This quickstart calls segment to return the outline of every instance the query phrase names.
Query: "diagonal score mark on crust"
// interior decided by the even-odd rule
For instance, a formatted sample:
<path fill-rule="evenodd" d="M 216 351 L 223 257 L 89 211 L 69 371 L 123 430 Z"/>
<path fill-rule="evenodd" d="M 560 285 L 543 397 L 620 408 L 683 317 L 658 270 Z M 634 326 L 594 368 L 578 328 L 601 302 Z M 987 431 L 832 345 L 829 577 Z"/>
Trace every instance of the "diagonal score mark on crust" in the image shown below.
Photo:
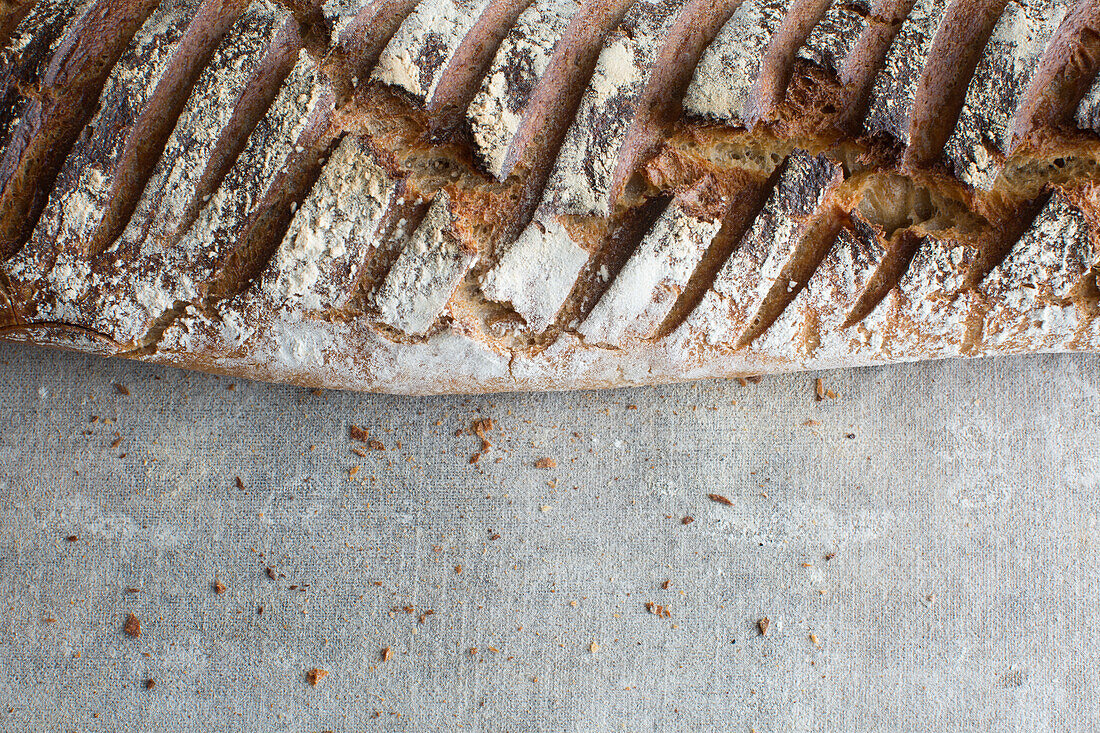
<path fill-rule="evenodd" d="M 833 0 L 793 0 L 782 23 L 769 40 L 763 56 L 758 74 L 750 94 L 746 122 L 751 126 L 770 115 L 784 98 L 790 81 L 797 52 L 805 43 L 814 27 L 822 19 Z"/>
<path fill-rule="evenodd" d="M 779 165 L 771 175 L 765 178 L 750 176 L 746 174 L 735 175 L 725 189 L 730 192 L 720 213 L 721 226 L 667 314 L 654 333 L 654 338 L 659 339 L 666 337 L 678 328 L 698 306 L 712 286 L 725 263 L 738 246 L 764 208 L 782 173 L 783 167 Z"/>
<path fill-rule="evenodd" d="M 1041 130 L 1060 126 L 1068 121 L 1088 90 L 1090 84 L 1100 71 L 1100 4 L 1092 0 L 1080 0 L 1059 26 L 1047 47 L 1030 83 L 1023 102 L 1016 113 L 1012 128 L 1012 148 L 1032 138 Z"/>
<path fill-rule="evenodd" d="M 42 85 L 43 92 L 26 111 L 0 164 L 0 260 L 9 258 L 18 251 L 33 230 L 55 178 L 80 131 L 96 109 L 95 102 L 111 70 L 135 34 L 157 5 L 157 0 L 100 0 L 75 23 L 52 60 Z"/>
<path fill-rule="evenodd" d="M 466 120 L 477 160 L 498 180 L 504 179 L 504 165 L 508 150 L 536 86 L 548 67 L 557 44 L 563 37 L 570 20 L 579 10 L 576 0 L 535 0 L 517 18 L 514 25 L 502 41 L 479 89 L 467 107 Z"/>
<path fill-rule="evenodd" d="M 848 90 L 847 103 L 841 115 L 841 127 L 850 134 L 857 132 L 862 128 L 876 79 L 886 61 L 887 55 L 904 21 L 912 10 L 916 0 L 876 0 L 872 7 L 872 15 L 852 50 L 845 58 L 839 71 L 840 83 Z"/>
<path fill-rule="evenodd" d="M 1005 205 L 997 217 L 993 218 L 992 225 L 988 234 L 979 245 L 978 251 L 968 265 L 963 282 L 965 288 L 975 288 L 998 266 L 1003 262 L 1023 235 L 1029 230 L 1040 212 L 1051 198 L 1049 191 L 1032 200 L 1010 202 Z"/>
<path fill-rule="evenodd" d="M 370 257 L 366 257 L 360 266 L 356 281 L 360 295 L 367 297 L 379 288 L 396 261 L 408 239 L 420 226 L 428 212 L 431 202 L 410 186 L 407 177 L 401 184 L 394 198 L 388 206 L 378 226 L 375 246 Z"/>
<path fill-rule="evenodd" d="M 586 343 L 617 347 L 632 339 L 648 339 L 665 318 L 721 226 L 721 219 L 712 212 L 715 195 L 713 179 L 704 177 L 694 186 L 680 190 L 644 235 L 616 276 L 601 295 L 589 314 L 576 329 Z"/>
<path fill-rule="evenodd" d="M 249 83 L 255 81 L 255 72 L 280 29 L 286 14 L 272 12 L 261 3 L 255 3 L 242 15 L 228 32 L 192 88 L 190 96 L 162 150 L 126 227 L 110 247 L 112 267 L 120 267 L 127 258 L 143 261 L 153 257 L 166 268 L 174 259 L 179 267 L 199 261 L 207 254 L 194 251 L 186 253 L 175 245 L 189 228 L 201 205 L 215 194 L 219 181 L 203 181 L 212 163 L 232 168 L 256 122 L 241 129 L 239 101 L 250 92 Z M 201 129 L 219 134 L 196 134 Z M 257 120 L 266 110 L 256 110 Z"/>
<path fill-rule="evenodd" d="M 33 100 L 35 91 L 39 89 L 51 59 L 65 36 L 65 32 L 73 17 L 90 4 L 89 0 L 43 0 L 26 8 L 29 12 L 12 31 L 6 46 L 0 53 L 0 151 L 6 148 L 13 128 L 19 121 L 26 108 Z"/>
<path fill-rule="evenodd" d="M 915 94 L 910 117 L 909 144 L 904 153 L 902 164 L 906 170 L 924 169 L 940 162 L 946 143 L 958 120 L 969 86 L 987 42 L 1009 0 L 955 0 L 945 14 L 934 39 Z"/>
<path fill-rule="evenodd" d="M 363 265 L 384 241 L 379 235 L 379 225 L 387 225 L 386 216 L 406 190 L 402 178 L 387 171 L 369 142 L 363 137 L 344 135 L 323 166 L 319 178 L 295 212 L 270 266 L 260 276 L 260 293 L 271 309 L 288 310 L 296 307 L 314 312 L 344 308 L 361 278 Z"/>
<path fill-rule="evenodd" d="M 250 136 L 271 107 L 298 60 L 302 45 L 296 20 L 290 18 L 284 24 L 276 38 L 272 40 L 262 59 L 235 103 L 231 117 L 218 136 L 193 195 L 175 233 L 166 246 L 174 246 L 194 224 L 205 204 L 221 185 L 246 147 Z"/>
<path fill-rule="evenodd" d="M 611 199 L 619 199 L 628 191 L 633 178 L 641 165 L 656 155 L 661 145 L 682 117 L 684 96 L 701 55 L 743 0 L 689 0 L 675 20 L 655 61 L 644 91 L 636 104 L 636 112 L 618 155 L 611 185 Z"/>
<path fill-rule="evenodd" d="M 530 305 L 520 314 L 539 332 L 551 323 L 567 297 L 584 262 L 585 252 L 552 216 L 542 223 L 533 219 L 568 134 L 575 124 L 575 119 L 610 35 L 619 25 L 631 4 L 631 0 L 589 2 L 573 15 L 562 36 L 557 42 L 547 67 L 535 87 L 503 160 L 500 176 L 505 179 L 515 173 L 520 179 L 509 219 L 499 235 L 501 255 L 496 266 L 481 275 L 481 288 L 492 299 L 519 307 L 522 298 Z M 546 285 L 549 281 L 531 268 L 541 268 L 540 262 L 553 263 L 556 269 L 553 288 L 539 287 L 535 299 L 516 290 L 517 283 Z M 536 260 L 530 256 L 536 252 L 540 255 Z"/>
<path fill-rule="evenodd" d="M 501 175 L 506 179 L 516 167 L 522 167 L 526 172 L 522 202 L 513 237 L 525 226 L 536 206 L 553 164 L 604 46 L 606 37 L 617 25 L 633 0 L 597 0 L 585 4 L 572 19 L 555 47 L 549 65 L 537 84 L 506 154 Z"/>
<path fill-rule="evenodd" d="M 413 336 L 425 336 L 437 321 L 465 274 L 477 259 L 477 252 L 462 241 L 454 227 L 455 222 L 449 194 L 443 189 L 436 194 L 422 221 L 409 237 L 373 298 L 381 323 Z"/>
<path fill-rule="evenodd" d="M 138 204 L 147 183 L 190 96 L 192 89 L 225 35 L 245 10 L 250 0 L 206 0 L 188 26 L 186 33 L 176 46 L 172 59 L 140 116 L 128 133 L 123 153 L 115 167 L 114 180 L 107 207 L 93 236 L 86 246 L 86 255 L 93 258 L 101 254 L 122 232 Z"/>
<path fill-rule="evenodd" d="M 959 179 L 968 185 L 985 190 L 992 188 L 1011 150 L 1011 126 L 1013 114 L 1020 105 L 1030 79 L 1051 36 L 1071 6 L 1074 0 L 1029 0 L 1027 5 L 1010 3 L 997 21 L 985 46 L 968 87 L 958 119 L 945 145 L 944 160 Z"/>
<path fill-rule="evenodd" d="M 334 113 L 334 97 L 326 91 L 311 110 L 309 120 L 298 138 L 293 152 L 271 182 L 261 201 L 255 207 L 233 250 L 227 255 L 213 276 L 201 288 L 207 298 L 218 300 L 236 295 L 244 291 L 258 278 L 274 255 L 291 220 L 295 208 L 308 194 L 320 174 L 324 162 L 342 135 L 339 119 Z"/>
<path fill-rule="evenodd" d="M 801 229 L 795 247 L 737 340 L 736 348 L 745 348 L 766 332 L 804 288 L 835 242 L 845 221 L 844 209 L 834 200 L 836 194 L 830 191 L 825 194 L 826 198 Z M 840 182 L 841 176 L 839 170 L 832 184 L 833 189 Z"/>
<path fill-rule="evenodd" d="M 1095 291 L 1088 293 L 1090 284 L 1095 287 L 1095 253 L 1090 241 L 1089 228 L 1082 211 L 1075 209 L 1062 191 L 1056 190 L 1043 200 L 1037 211 L 1025 214 L 1028 224 L 1007 255 L 983 280 L 979 291 L 973 293 L 970 318 L 973 337 L 967 345 L 970 353 L 1027 350 L 1028 344 L 1050 349 L 1067 349 L 1080 335 L 1079 326 L 1085 326 L 1095 314 Z"/>
<path fill-rule="evenodd" d="M 15 280 L 23 280 L 41 264 L 54 271 L 53 276 L 70 282 L 61 288 L 70 293 L 80 285 L 70 276 L 61 275 L 69 266 L 84 271 L 91 266 L 86 254 L 87 243 L 91 240 L 109 203 L 109 194 L 127 133 L 145 108 L 156 87 L 157 81 L 169 66 L 179 39 L 185 35 L 191 13 L 198 3 L 187 0 L 172 0 L 155 10 L 136 33 L 109 73 L 100 93 L 96 110 L 82 134 L 78 136 L 58 172 L 32 232 L 10 263 L 13 269 L 23 272 Z"/>
<path fill-rule="evenodd" d="M 922 241 L 922 236 L 912 229 L 898 231 L 890 240 L 881 261 L 868 280 L 854 305 L 842 324 L 842 328 L 848 328 L 858 324 L 868 317 L 905 275 Z"/>
<path fill-rule="evenodd" d="M 499 46 L 520 15 L 530 4 L 532 0 L 492 0 L 485 10 L 466 34 L 450 59 L 433 93 L 427 109 L 434 133 L 445 133 L 458 125 L 479 88 L 481 81 L 493 60 Z"/>
<path fill-rule="evenodd" d="M 572 216 L 579 227 L 586 216 L 611 214 L 618 207 L 611 192 L 615 162 L 646 89 L 646 82 L 669 30 L 673 27 L 684 4 L 679 0 L 640 0 L 629 8 L 617 26 L 606 38 L 592 74 L 549 173 L 536 214 L 508 252 L 527 244 L 540 243 L 540 253 L 562 269 L 557 291 L 544 290 L 538 300 L 525 298 L 497 272 L 491 271 L 483 282 L 483 291 L 495 300 L 509 302 L 536 331 L 552 322 L 569 323 L 572 317 L 583 318 L 613 279 L 631 252 L 641 241 L 645 231 L 635 231 L 635 222 L 626 217 L 612 217 L 601 234 L 579 235 L 588 244 L 579 244 L 573 233 L 545 237 Z M 527 257 L 526 271 L 518 280 L 524 282 L 540 278 L 538 262 Z M 517 305 L 525 300 L 530 307 L 519 309 Z M 582 270 L 585 260 L 590 266 Z"/>
<path fill-rule="evenodd" d="M 602 298 L 648 233 L 670 205 L 672 199 L 667 196 L 658 196 L 624 214 L 612 217 L 603 236 L 597 238 L 594 251 L 589 252 L 587 260 L 580 269 L 568 293 L 556 315 L 555 324 L 560 330 L 573 330 L 584 321 Z"/>
<path fill-rule="evenodd" d="M 373 0 L 363 6 L 341 31 L 337 41 L 321 65 L 326 74 L 333 82 L 337 108 L 348 102 L 356 87 L 367 80 L 374 69 L 382 53 L 404 21 L 415 8 L 420 0 Z"/>

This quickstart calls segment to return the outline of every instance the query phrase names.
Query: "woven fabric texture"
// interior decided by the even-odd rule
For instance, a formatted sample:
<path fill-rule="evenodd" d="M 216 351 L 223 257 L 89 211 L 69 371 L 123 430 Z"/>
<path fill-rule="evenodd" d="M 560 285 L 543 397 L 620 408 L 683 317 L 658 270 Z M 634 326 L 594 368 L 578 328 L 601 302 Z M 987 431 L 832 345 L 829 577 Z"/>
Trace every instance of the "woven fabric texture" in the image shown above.
<path fill-rule="evenodd" d="M 303 390 L 11 345 L 0 354 L 0 730 L 7 731 L 641 731 L 1087 731 L 1100 716 L 1100 359 L 1062 356 L 948 362 L 767 378 L 758 384 L 708 383 L 601 392 L 417 399 Z"/>

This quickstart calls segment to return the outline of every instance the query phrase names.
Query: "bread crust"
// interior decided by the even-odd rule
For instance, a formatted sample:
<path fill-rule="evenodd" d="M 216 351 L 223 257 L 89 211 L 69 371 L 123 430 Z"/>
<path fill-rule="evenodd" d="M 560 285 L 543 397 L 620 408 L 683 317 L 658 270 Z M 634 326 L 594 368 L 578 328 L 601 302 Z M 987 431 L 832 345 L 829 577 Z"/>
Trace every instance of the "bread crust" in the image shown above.
<path fill-rule="evenodd" d="M 0 338 L 250 378 L 319 387 L 414 394 L 611 387 L 994 354 L 1100 350 L 1100 128 L 1100 17 L 1092 0 L 735 0 L 710 4 L 687 0 L 380 0 L 361 6 L 241 0 L 30 0 L 1 15 L 0 124 Z"/>

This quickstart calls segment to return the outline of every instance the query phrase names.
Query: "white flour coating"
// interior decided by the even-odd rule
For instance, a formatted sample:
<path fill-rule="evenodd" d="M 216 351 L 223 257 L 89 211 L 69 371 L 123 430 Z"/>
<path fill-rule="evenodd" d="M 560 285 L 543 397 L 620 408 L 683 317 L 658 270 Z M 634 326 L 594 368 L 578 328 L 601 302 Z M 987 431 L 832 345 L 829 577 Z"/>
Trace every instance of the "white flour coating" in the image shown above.
<path fill-rule="evenodd" d="M 1027 90 L 1029 82 L 1052 34 L 1073 4 L 1072 0 L 1030 0 L 1026 6 L 1012 0 L 996 25 L 970 84 L 958 122 L 946 145 L 945 154 L 962 181 L 979 188 L 990 189 L 1000 169 L 1003 157 L 1010 149 L 1011 122 Z"/>
<path fill-rule="evenodd" d="M 1056 192 L 1028 230 L 1001 264 L 992 271 L 982 284 L 981 289 L 991 302 L 998 303 L 999 307 L 985 318 L 982 346 L 989 350 L 1031 351 L 1038 345 L 1045 349 L 1064 348 L 1069 343 L 1082 315 L 1069 297 L 1073 288 L 1092 264 L 1094 256 L 1089 240 L 1088 226 L 1081 214 L 1068 204 L 1060 193 Z"/>
<path fill-rule="evenodd" d="M 926 359 L 962 355 L 966 338 L 967 321 L 975 296 L 971 292 L 962 290 L 965 273 L 971 259 L 970 247 L 955 241 L 926 238 L 921 243 L 909 267 L 899 283 L 886 298 L 863 322 L 863 328 L 876 335 L 872 345 L 886 358 L 902 360 L 913 354 L 927 355 Z"/>
<path fill-rule="evenodd" d="M 813 359 L 839 359 L 845 356 L 875 351 L 874 334 L 858 324 L 845 329 L 841 328 L 867 283 L 884 256 L 886 250 L 868 227 L 861 227 L 857 230 L 843 229 L 803 289 L 774 323 L 752 346 L 756 349 L 775 354 L 791 353 L 804 362 Z"/>
<path fill-rule="evenodd" d="M 1100 75 L 1098 75 L 1082 100 L 1075 113 L 1075 121 L 1079 127 L 1100 132 Z"/>
<path fill-rule="evenodd" d="M 742 123 L 746 114 L 750 93 L 757 79 L 765 49 L 772 35 L 779 26 L 790 4 L 790 0 L 744 0 L 724 25 L 702 56 L 684 97 L 683 108 L 687 114 L 720 120 L 735 125 Z"/>
<path fill-rule="evenodd" d="M 163 312 L 197 296 L 195 282 L 206 279 L 220 247 L 230 245 L 292 145 L 305 120 L 304 112 L 318 92 L 311 61 L 300 61 L 219 190 L 205 206 L 195 226 L 172 248 L 143 247 L 120 258 L 110 272 L 94 276 L 77 302 L 58 298 L 38 316 L 45 318 L 65 313 L 65 320 L 95 329 L 125 344 L 140 338 Z M 49 269 L 44 261 L 57 242 L 68 243 L 69 250 L 79 252 L 100 220 L 112 181 L 110 174 L 122 144 L 116 143 L 106 152 L 111 156 L 98 165 L 84 157 L 70 156 L 70 165 L 83 167 L 75 186 L 58 185 L 29 245 L 19 254 L 21 274 Z M 171 168 L 158 167 L 153 180 L 168 189 L 166 209 L 155 209 L 170 223 L 189 194 L 213 140 L 220 131 L 210 115 L 222 120 L 225 110 L 209 111 L 212 96 L 231 105 L 237 91 L 227 94 L 205 86 L 221 80 L 237 89 L 245 72 L 235 63 L 224 69 L 211 68 L 201 74 L 196 99 L 174 130 L 168 150 L 182 154 Z M 168 27 L 165 20 L 190 17 L 181 7 L 165 5 L 146 22 L 133 46 L 155 56 L 151 71 L 124 59 L 112 74 L 102 97 L 117 108 L 122 100 L 135 105 L 134 117 L 155 86 L 156 74 L 165 67 L 175 46 L 158 41 L 170 28 L 175 38 L 181 31 L 179 25 Z M 152 214 L 153 199 L 147 196 L 141 204 Z M 267 44 L 254 45 L 253 53 L 262 54 Z M 59 273 L 67 273 L 61 258 Z M 66 181 L 65 170 L 59 180 Z"/>
<path fill-rule="evenodd" d="M 620 345 L 626 337 L 648 338 L 661 323 L 692 274 L 720 226 L 720 220 L 704 221 L 684 212 L 674 200 L 643 239 L 585 321 L 577 329 L 588 343 Z"/>
<path fill-rule="evenodd" d="M 308 197 L 298 209 L 276 254 L 274 264 L 264 281 L 263 288 L 279 308 L 300 307 L 311 310 L 338 307 L 344 304 L 351 293 L 361 260 L 375 243 L 376 231 L 388 203 L 394 196 L 397 184 L 376 161 L 366 144 L 358 138 L 347 135 L 332 154 Z"/>
<path fill-rule="evenodd" d="M 683 0 L 639 0 L 628 11 L 623 21 L 601 51 L 591 80 L 582 98 L 576 115 L 567 132 L 557 159 L 549 177 L 540 208 L 542 217 L 566 214 L 577 215 L 607 215 L 610 209 L 611 181 L 618 155 L 635 114 L 635 106 L 648 78 L 651 64 L 657 55 Z"/>
<path fill-rule="evenodd" d="M 272 321 L 271 328 L 271 338 L 277 346 L 274 355 L 276 363 L 293 368 L 312 368 L 322 366 L 326 360 L 326 354 L 332 353 L 341 354 L 341 344 L 331 331 L 323 328 L 314 328 L 312 320 L 302 319 L 297 314 L 289 313 Z"/>
<path fill-rule="evenodd" d="M 226 34 L 207 67 L 202 72 L 153 172 L 129 224 L 116 245 L 147 247 L 145 255 L 163 246 L 176 232 L 186 208 L 194 200 L 195 191 L 219 135 L 232 114 L 236 101 L 287 15 L 264 1 L 254 3 Z"/>
<path fill-rule="evenodd" d="M 409 334 L 420 335 L 427 333 L 439 318 L 456 287 L 477 258 L 476 254 L 466 251 L 453 232 L 453 215 L 448 194 L 441 190 L 436 196 L 425 218 L 406 244 L 374 297 L 382 322 Z"/>
<path fill-rule="evenodd" d="M 118 271 L 93 275 L 85 265 L 78 264 L 101 221 L 114 180 L 114 167 L 123 149 L 123 139 L 115 137 L 110 126 L 137 119 L 170 60 L 176 45 L 197 5 L 193 0 L 164 3 L 148 18 L 109 75 L 100 97 L 100 108 L 90 124 L 91 135 L 80 139 L 66 160 L 31 238 L 10 264 L 13 280 L 34 280 L 44 271 L 52 297 L 42 297 L 35 318 L 47 320 L 62 320 L 100 332 L 124 344 L 139 338 L 164 303 L 170 304 L 194 291 L 191 281 L 186 275 L 159 274 L 173 271 L 163 267 L 138 269 L 124 276 Z"/>
<path fill-rule="evenodd" d="M 491 174 L 499 179 L 503 177 L 507 153 L 535 85 L 547 68 L 555 46 L 578 7 L 576 0 L 536 0 L 519 17 L 502 42 L 478 92 L 467 109 L 467 119 L 470 124 L 477 153 Z"/>
<path fill-rule="evenodd" d="M 340 30 L 367 4 L 365 0 L 325 0 L 321 3 L 323 16 L 332 24 L 333 37 L 338 37 Z"/>
<path fill-rule="evenodd" d="M 915 93 L 935 35 L 949 0 L 917 0 L 890 47 L 872 90 L 869 110 L 865 119 L 865 129 L 871 134 L 885 132 L 904 143 L 909 144 L 911 107 L 915 97 Z"/>
<path fill-rule="evenodd" d="M 173 248 L 192 261 L 205 254 L 212 254 L 236 244 L 236 237 L 242 229 L 255 205 L 259 203 L 279 168 L 293 150 L 297 139 L 308 119 L 308 112 L 317 105 L 321 87 L 316 82 L 315 66 L 303 50 L 270 108 L 251 134 L 245 148 L 218 189 L 204 205 L 195 223 Z"/>
<path fill-rule="evenodd" d="M 510 303 L 514 311 L 523 317 L 531 330 L 537 333 L 544 331 L 553 321 L 589 257 L 588 252 L 575 243 L 561 224 L 555 218 L 544 222 L 532 222 L 481 279 L 482 292 L 490 299 L 499 302 Z"/>
<path fill-rule="evenodd" d="M 823 156 L 814 158 L 804 153 L 796 153 L 789 160 L 777 186 L 739 245 L 719 271 L 711 288 L 685 323 L 686 330 L 701 334 L 708 344 L 727 346 L 735 342 L 763 301 L 791 257 L 800 238 L 801 214 L 815 210 L 823 199 L 836 170 Z"/>
<path fill-rule="evenodd" d="M 372 77 L 382 82 L 402 88 L 420 102 L 430 105 L 436 87 L 459 45 L 489 4 L 490 0 L 423 0 L 405 20 L 382 52 Z"/>
<path fill-rule="evenodd" d="M 866 19 L 871 15 L 871 3 L 867 0 L 836 2 L 830 5 L 821 21 L 813 28 L 805 43 L 797 52 L 798 56 L 835 72 L 839 71 L 843 61 L 854 47 L 866 24 Z"/>
<path fill-rule="evenodd" d="M 93 4 L 95 0 L 39 0 L 30 11 L 17 26 L 0 58 L 5 61 L 17 59 L 46 28 L 51 22 L 56 23 L 59 16 L 64 18 L 58 25 L 62 27 L 67 25 L 67 19 L 77 17 Z M 63 31 L 57 34 L 46 47 L 44 56 L 50 59 L 66 35 Z"/>
<path fill-rule="evenodd" d="M 110 73 L 100 96 L 99 109 L 88 127 L 95 133 L 79 140 L 66 160 L 38 224 L 25 250 L 31 252 L 47 252 L 54 249 L 69 249 L 83 251 L 105 210 L 108 194 L 114 183 L 114 167 L 124 148 L 124 136 L 116 137 L 108 127 L 127 120 L 136 121 L 171 59 L 175 46 L 197 4 L 196 0 L 163 3 L 146 21 L 136 34 L 130 46 Z M 78 223 L 75 228 L 62 222 Z"/>

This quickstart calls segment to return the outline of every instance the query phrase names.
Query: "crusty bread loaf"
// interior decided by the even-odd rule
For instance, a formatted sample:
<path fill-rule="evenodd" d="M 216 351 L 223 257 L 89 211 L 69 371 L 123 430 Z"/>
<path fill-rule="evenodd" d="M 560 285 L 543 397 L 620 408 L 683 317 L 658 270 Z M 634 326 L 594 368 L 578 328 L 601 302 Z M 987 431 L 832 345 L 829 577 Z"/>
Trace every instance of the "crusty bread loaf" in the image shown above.
<path fill-rule="evenodd" d="M 412 393 L 599 387 L 958 356 L 1100 349 L 1100 4 L 1094 0 L 443 0 L 375 0 L 366 4 L 297 0 L 0 0 L 0 337 L 236 375 L 315 386 Z"/>

